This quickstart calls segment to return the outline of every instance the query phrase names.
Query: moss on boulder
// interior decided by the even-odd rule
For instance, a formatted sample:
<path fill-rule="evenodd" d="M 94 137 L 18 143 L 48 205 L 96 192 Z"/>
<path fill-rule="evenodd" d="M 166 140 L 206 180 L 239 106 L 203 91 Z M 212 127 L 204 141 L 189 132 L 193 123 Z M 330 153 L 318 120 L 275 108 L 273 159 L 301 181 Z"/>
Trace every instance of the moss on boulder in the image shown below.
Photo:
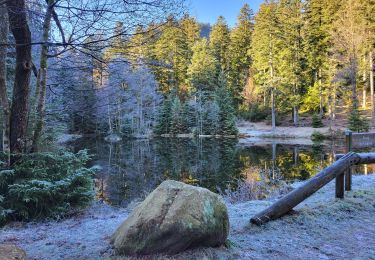
<path fill-rule="evenodd" d="M 222 245 L 226 241 L 229 231 L 229 222 L 227 209 L 225 204 L 220 196 L 206 189 L 185 184 L 180 182 L 168 180 L 164 182 L 151 193 L 131 214 L 116 231 L 113 235 L 111 241 L 117 253 L 131 255 L 146 255 L 160 253 L 174 254 L 195 247 L 216 247 Z"/>

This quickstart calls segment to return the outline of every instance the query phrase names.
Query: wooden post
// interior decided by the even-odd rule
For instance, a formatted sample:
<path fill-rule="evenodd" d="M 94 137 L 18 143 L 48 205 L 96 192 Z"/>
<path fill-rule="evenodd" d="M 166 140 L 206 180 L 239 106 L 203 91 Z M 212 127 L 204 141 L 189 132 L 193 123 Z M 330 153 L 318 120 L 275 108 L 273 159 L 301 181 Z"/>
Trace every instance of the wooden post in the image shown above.
<path fill-rule="evenodd" d="M 338 198 L 343 199 L 344 197 L 344 178 L 346 175 L 344 177 L 344 174 L 340 174 L 342 175 L 338 175 L 335 180 L 336 180 L 336 184 L 335 188 L 336 192 L 335 191 L 336 198 Z"/>
<path fill-rule="evenodd" d="M 347 154 L 320 172 L 301 186 L 289 193 L 269 207 L 258 214 L 251 218 L 251 223 L 259 225 L 263 224 L 271 220 L 276 219 L 282 216 L 291 210 L 300 203 L 307 198 L 324 186 L 332 180 L 340 175 L 343 175 L 345 170 L 352 165 L 358 164 L 362 161 L 362 157 L 358 154 L 352 152 Z M 371 161 L 375 155 L 373 154 L 366 155 L 363 159 L 365 161 Z"/>
<path fill-rule="evenodd" d="M 345 191 L 351 191 L 352 181 L 352 172 L 350 167 L 346 170 L 345 175 Z M 345 153 L 348 153 L 352 151 L 352 131 L 346 131 L 345 135 L 346 145 L 345 149 L 346 149 Z"/>

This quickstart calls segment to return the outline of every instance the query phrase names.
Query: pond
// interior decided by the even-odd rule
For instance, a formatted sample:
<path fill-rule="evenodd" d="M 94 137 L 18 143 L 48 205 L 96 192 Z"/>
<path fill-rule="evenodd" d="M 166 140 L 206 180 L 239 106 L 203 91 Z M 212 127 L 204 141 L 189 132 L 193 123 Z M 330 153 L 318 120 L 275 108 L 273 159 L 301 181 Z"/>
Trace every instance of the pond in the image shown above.
<path fill-rule="evenodd" d="M 97 199 L 101 199 L 111 204 L 124 207 L 134 200 L 143 198 L 164 180 L 171 179 L 208 188 L 215 192 L 222 192 L 226 190 L 235 190 L 241 182 L 266 180 L 271 183 L 282 181 L 306 180 L 334 161 L 334 154 L 343 152 L 344 148 L 340 145 L 331 143 L 318 146 L 308 145 L 289 144 L 285 140 L 281 142 L 275 141 L 253 143 L 239 142 L 235 139 L 217 139 L 205 138 L 201 139 L 169 138 L 146 140 L 125 140 L 121 142 L 112 144 L 98 138 L 84 138 L 72 144 L 72 148 L 76 151 L 87 148 L 93 156 L 92 164 L 99 165 L 103 168 L 95 177 Z M 354 173 L 369 174 L 375 171 L 374 165 L 363 165 L 355 168 Z"/>

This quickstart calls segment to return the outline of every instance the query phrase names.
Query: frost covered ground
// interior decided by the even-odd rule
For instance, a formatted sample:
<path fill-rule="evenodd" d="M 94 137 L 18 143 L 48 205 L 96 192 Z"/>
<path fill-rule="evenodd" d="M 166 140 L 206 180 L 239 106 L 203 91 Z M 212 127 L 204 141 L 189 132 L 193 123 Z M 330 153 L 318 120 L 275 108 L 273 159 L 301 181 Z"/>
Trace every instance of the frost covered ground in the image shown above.
<path fill-rule="evenodd" d="M 241 137 L 240 144 L 263 143 L 269 143 L 276 142 L 280 144 L 301 144 L 312 145 L 311 136 L 316 130 L 324 135 L 329 135 L 330 131 L 330 127 L 314 128 L 307 126 L 302 127 L 286 126 L 279 126 L 274 130 L 272 130 L 272 127 L 262 122 L 254 123 L 245 121 L 243 122 L 239 122 L 237 126 Z M 346 129 L 340 126 L 336 126 L 331 129 L 338 131 L 343 131 Z"/>
<path fill-rule="evenodd" d="M 230 248 L 206 249 L 198 249 L 189 251 L 173 257 L 159 256 L 149 257 L 145 259 L 315 259 L 375 259 L 375 175 L 355 176 L 353 180 L 353 191 L 346 194 L 346 199 L 337 201 L 334 197 L 334 181 L 297 207 L 294 213 L 260 227 L 248 224 L 250 217 L 270 204 L 273 201 L 251 201 L 234 204 L 228 204 L 231 225 L 230 242 Z M 109 238 L 112 233 L 129 214 L 130 209 L 120 209 L 111 207 L 104 204 L 96 203 L 84 213 L 58 222 L 54 221 L 43 223 L 25 224 L 17 223 L 0 230 L 0 243 L 16 244 L 26 251 L 30 259 L 122 259 L 114 256 L 109 244 Z"/>

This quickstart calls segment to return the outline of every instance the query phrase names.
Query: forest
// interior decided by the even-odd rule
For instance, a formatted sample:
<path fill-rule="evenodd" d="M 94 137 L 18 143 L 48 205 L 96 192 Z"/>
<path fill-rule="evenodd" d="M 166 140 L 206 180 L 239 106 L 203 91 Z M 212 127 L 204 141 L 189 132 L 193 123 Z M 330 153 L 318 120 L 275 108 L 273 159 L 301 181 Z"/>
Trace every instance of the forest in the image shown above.
<path fill-rule="evenodd" d="M 251 155 L 238 155 L 236 142 L 243 134 L 239 126 L 244 123 L 265 123 L 274 133 L 280 125 L 296 129 L 302 127 L 328 127 L 333 136 L 338 126 L 356 132 L 368 132 L 375 127 L 374 61 L 375 57 L 375 0 L 264 0 L 255 11 L 249 3 L 239 9 L 235 26 L 228 25 L 224 12 L 213 25 L 200 21 L 192 14 L 187 0 L 0 0 L 0 119 L 1 123 L 0 184 L 0 226 L 13 221 L 28 221 L 49 218 L 58 219 L 68 215 L 74 209 L 88 207 L 96 195 L 93 180 L 104 168 L 90 163 L 95 156 L 90 150 L 69 149 L 58 140 L 77 136 L 100 138 L 111 143 L 120 140 L 157 140 L 158 144 L 148 152 L 154 156 L 153 168 L 162 168 L 164 179 L 174 174 L 177 167 L 186 181 L 195 184 L 191 172 L 205 171 L 220 175 L 221 184 L 209 176 L 205 181 L 211 190 L 236 182 L 234 175 L 241 175 L 238 165 Z M 167 150 L 178 150 L 187 153 L 202 149 L 203 138 L 215 138 L 215 142 L 204 142 L 212 157 L 201 154 L 184 165 L 175 154 L 167 154 Z M 295 168 L 289 175 L 297 176 L 301 170 L 309 177 L 316 169 L 319 160 L 305 156 L 312 161 L 309 169 Z M 192 143 L 172 145 L 177 138 L 190 138 Z M 138 151 L 135 157 L 142 161 L 143 151 Z M 111 167 L 112 143 L 110 146 L 109 164 Z M 276 144 L 271 157 L 276 157 Z M 294 164 L 285 158 L 285 164 Z"/>

